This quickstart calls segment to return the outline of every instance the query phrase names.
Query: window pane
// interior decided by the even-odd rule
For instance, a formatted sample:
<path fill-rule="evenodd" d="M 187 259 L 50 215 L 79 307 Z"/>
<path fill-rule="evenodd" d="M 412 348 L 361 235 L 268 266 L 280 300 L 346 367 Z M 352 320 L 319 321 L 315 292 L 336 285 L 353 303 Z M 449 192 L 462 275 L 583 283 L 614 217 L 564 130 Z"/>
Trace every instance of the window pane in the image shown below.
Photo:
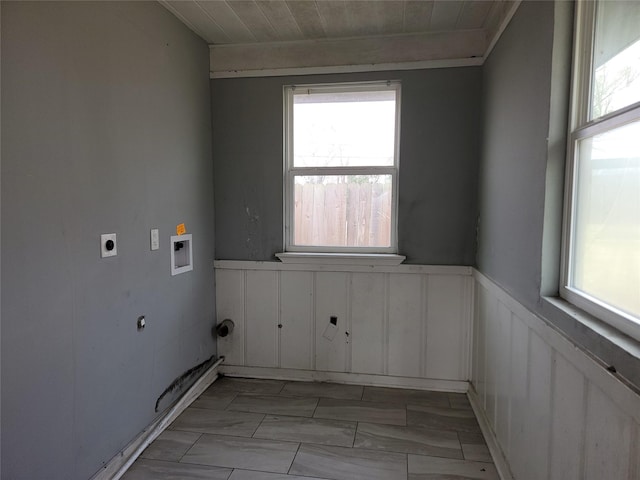
<path fill-rule="evenodd" d="M 294 243 L 299 246 L 364 247 L 391 247 L 392 175 L 327 175 L 325 176 L 295 176 L 294 207 Z"/>
<path fill-rule="evenodd" d="M 640 122 L 636 122 L 581 141 L 578 148 L 576 213 L 574 231 L 574 255 L 572 265 L 571 286 L 640 319 L 640 140 Z"/>
<path fill-rule="evenodd" d="M 295 93 L 293 109 L 294 167 L 385 166 L 394 166 L 395 144 L 395 90 L 380 91 L 329 93 Z"/>
<path fill-rule="evenodd" d="M 607 1 L 598 3 L 595 37 L 591 118 L 594 119 L 624 107 L 640 101 L 640 2 L 622 2 Z"/>

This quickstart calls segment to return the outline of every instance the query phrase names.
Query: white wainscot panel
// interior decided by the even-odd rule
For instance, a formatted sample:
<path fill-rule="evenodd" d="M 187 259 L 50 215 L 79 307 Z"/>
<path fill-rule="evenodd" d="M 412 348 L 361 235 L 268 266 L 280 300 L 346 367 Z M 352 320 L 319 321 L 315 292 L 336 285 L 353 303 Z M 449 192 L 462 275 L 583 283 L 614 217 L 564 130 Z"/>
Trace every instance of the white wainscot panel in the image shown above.
<path fill-rule="evenodd" d="M 486 368 L 485 377 L 485 411 L 490 422 L 495 426 L 496 414 L 497 384 L 497 374 L 499 366 L 500 349 L 497 344 L 499 325 L 500 303 L 494 299 L 490 299 L 485 308 L 487 308 L 486 313 L 485 327 L 484 331 L 485 335 L 484 343 Z"/>
<path fill-rule="evenodd" d="M 614 479 L 625 479 L 630 478 L 630 456 L 632 445 L 632 433 L 633 423 L 630 418 L 620 412 L 606 395 L 598 388 L 590 384 L 588 388 L 585 449 L 585 464 L 584 479 L 589 480 Z M 638 452 L 634 452 L 634 460 Z"/>
<path fill-rule="evenodd" d="M 384 267 L 284 264 L 273 262 L 217 262 L 216 270 L 219 319 L 230 318 L 236 322 L 236 330 L 226 339 L 218 339 L 219 353 L 226 356 L 225 366 L 279 368 L 291 375 L 294 370 L 394 377 L 393 385 L 410 385 L 409 379 L 428 380 L 431 388 L 464 390 L 469 376 L 470 353 L 472 281 L 468 267 L 388 266 Z"/>
<path fill-rule="evenodd" d="M 640 397 L 595 361 L 479 272 L 475 272 L 476 305 L 473 344 L 474 360 L 471 396 L 498 468 L 504 477 L 519 480 L 640 479 L 640 443 L 638 421 L 640 409 Z"/>
<path fill-rule="evenodd" d="M 476 370 L 477 372 L 474 378 L 474 385 L 483 407 L 486 411 L 486 376 L 488 371 L 486 345 L 486 339 L 487 319 L 491 317 L 491 303 L 496 301 L 490 295 L 486 289 L 480 285 L 476 289 L 476 296 L 477 300 L 475 314 L 476 319 L 475 324 L 475 334 L 476 342 L 474 346 Z"/>
<path fill-rule="evenodd" d="M 351 299 L 351 330 L 350 334 L 351 348 L 351 371 L 358 373 L 384 374 L 386 297 L 385 286 L 386 274 L 373 274 L 353 273 L 351 279 L 350 291 Z"/>
<path fill-rule="evenodd" d="M 426 356 L 426 377 L 437 379 L 445 379 L 468 380 L 469 376 L 468 365 L 468 354 L 470 347 L 470 325 L 471 279 L 463 276 L 445 275 L 429 275 L 427 281 Z"/>
<path fill-rule="evenodd" d="M 582 463 L 575 460 L 582 458 L 584 434 L 585 404 L 586 397 L 584 376 L 561 355 L 557 354 L 555 358 L 555 372 L 553 386 L 553 409 L 551 443 L 550 480 L 579 480 L 583 478 Z"/>
<path fill-rule="evenodd" d="M 510 443 L 509 436 L 510 423 L 509 410 L 511 387 L 510 371 L 511 359 L 511 348 L 505 348 L 500 346 L 509 346 L 511 342 L 511 311 L 502 303 L 498 301 L 496 344 L 496 356 L 497 362 L 495 382 L 496 389 L 495 418 L 495 423 L 494 430 L 501 444 L 506 446 L 505 450 L 508 452 L 508 447 Z"/>
<path fill-rule="evenodd" d="M 550 409 L 551 393 L 551 371 L 552 351 L 549 345 L 542 341 L 539 336 L 530 331 L 529 340 L 528 382 L 527 409 L 525 419 L 525 437 L 529 445 L 535 445 L 535 448 L 529 448 L 526 457 L 525 469 L 529 478 L 548 478 L 548 465 L 550 438 L 550 423 L 551 413 Z"/>
<path fill-rule="evenodd" d="M 423 292 L 425 288 L 425 276 L 406 274 L 390 275 L 389 284 L 388 351 L 388 375 L 419 377 L 424 375 L 425 327 L 423 320 L 426 316 L 424 312 L 425 305 Z"/>
<path fill-rule="evenodd" d="M 479 341 L 482 336 L 482 331 L 483 319 L 480 313 L 481 297 L 487 295 L 486 289 L 479 284 L 474 284 L 473 309 L 473 329 L 472 334 L 473 338 L 472 349 L 472 375 L 471 379 L 477 395 L 479 399 L 483 390 L 484 382 L 484 362 L 482 348 L 483 342 Z"/>
<path fill-rule="evenodd" d="M 346 338 L 348 316 L 347 311 L 348 281 L 348 274 L 340 272 L 316 272 L 315 290 L 316 308 L 315 306 L 316 319 L 315 342 L 316 349 L 315 354 L 315 369 L 322 371 L 347 372 L 347 343 Z M 335 328 L 331 323 L 331 317 L 335 317 Z"/>
<path fill-rule="evenodd" d="M 313 317 L 313 272 L 282 271 L 280 282 L 280 337 L 279 341 L 280 361 L 279 366 L 283 368 L 304 369 L 312 369 L 314 344 Z"/>
<path fill-rule="evenodd" d="M 234 321 L 234 330 L 232 335 L 222 338 L 217 338 L 218 356 L 225 356 L 225 362 L 229 364 L 238 365 L 245 365 L 244 338 L 244 284 L 245 272 L 240 270 L 216 270 L 215 278 L 216 282 L 216 311 L 218 322 L 228 318 Z"/>
<path fill-rule="evenodd" d="M 245 305 L 245 325 L 246 365 L 255 366 L 276 367 L 278 357 L 277 353 L 278 321 L 278 300 L 279 296 L 278 289 L 278 272 L 268 271 L 246 271 Z"/>
<path fill-rule="evenodd" d="M 525 324 L 517 317 L 513 316 L 511 332 L 511 356 L 512 360 L 510 374 L 511 390 L 510 413 L 510 429 L 509 433 L 510 443 L 510 462 L 512 470 L 517 478 L 527 478 L 525 465 L 527 456 L 531 447 L 525 435 L 525 422 L 527 414 L 527 365 L 529 340 L 528 339 L 529 331 Z"/>

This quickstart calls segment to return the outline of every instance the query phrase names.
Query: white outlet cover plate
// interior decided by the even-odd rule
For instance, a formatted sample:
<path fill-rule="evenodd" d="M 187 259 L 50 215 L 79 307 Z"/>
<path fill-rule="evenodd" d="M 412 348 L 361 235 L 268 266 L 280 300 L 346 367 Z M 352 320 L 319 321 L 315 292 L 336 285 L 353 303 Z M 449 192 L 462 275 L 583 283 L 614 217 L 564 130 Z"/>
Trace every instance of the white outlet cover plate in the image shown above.
<path fill-rule="evenodd" d="M 117 255 L 117 242 L 115 232 L 110 234 L 102 234 L 100 242 L 101 254 L 101 258 L 111 257 Z M 110 251 L 106 249 L 106 242 L 111 239 L 114 243 L 114 248 Z"/>

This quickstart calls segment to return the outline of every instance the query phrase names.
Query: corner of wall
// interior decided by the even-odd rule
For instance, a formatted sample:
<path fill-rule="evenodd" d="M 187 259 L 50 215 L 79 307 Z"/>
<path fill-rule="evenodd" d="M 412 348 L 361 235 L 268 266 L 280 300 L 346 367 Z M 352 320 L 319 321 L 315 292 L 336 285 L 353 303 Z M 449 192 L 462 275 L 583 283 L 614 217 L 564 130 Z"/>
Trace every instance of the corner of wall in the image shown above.
<path fill-rule="evenodd" d="M 541 296 L 557 295 L 560 279 L 562 230 L 563 207 L 565 176 L 565 164 L 567 156 L 567 136 L 569 108 L 574 6 L 573 2 L 554 2 L 554 23 L 552 55 L 548 150 L 545 184 L 545 194 L 541 266 Z"/>

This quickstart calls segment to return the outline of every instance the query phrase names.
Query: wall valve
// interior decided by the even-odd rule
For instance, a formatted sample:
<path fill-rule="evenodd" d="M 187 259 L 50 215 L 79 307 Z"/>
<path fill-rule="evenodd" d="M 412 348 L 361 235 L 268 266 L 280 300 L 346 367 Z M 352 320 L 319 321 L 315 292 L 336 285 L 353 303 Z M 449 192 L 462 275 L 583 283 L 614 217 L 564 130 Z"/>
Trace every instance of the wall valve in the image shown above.
<path fill-rule="evenodd" d="M 233 331 L 234 327 L 234 322 L 230 319 L 225 319 L 219 324 L 215 328 L 215 335 L 219 337 L 225 337 L 229 335 Z"/>

